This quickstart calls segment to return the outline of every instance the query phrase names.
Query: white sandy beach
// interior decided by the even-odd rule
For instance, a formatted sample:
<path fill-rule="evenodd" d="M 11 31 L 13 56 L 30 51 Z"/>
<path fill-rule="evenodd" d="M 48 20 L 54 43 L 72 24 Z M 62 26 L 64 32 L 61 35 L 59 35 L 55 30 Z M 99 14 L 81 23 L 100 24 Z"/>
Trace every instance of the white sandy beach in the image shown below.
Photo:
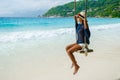
<path fill-rule="evenodd" d="M 89 54 L 86 58 L 84 54 L 81 54 L 75 53 L 75 56 L 79 65 L 80 65 L 80 68 L 77 74 L 75 75 L 73 75 L 73 69 L 70 68 L 71 64 L 71 62 L 66 53 L 65 50 L 66 45 L 67 45 L 75 41 L 75 38 L 74 40 L 73 35 L 65 35 L 61 37 L 52 38 L 43 42 L 35 41 L 29 41 L 18 43 L 8 43 L 8 45 L 1 45 L 4 47 L 4 51 L 1 53 L 4 53 L 5 50 L 6 54 L 1 54 L 0 57 L 0 80 L 120 80 L 120 41 L 119 43 L 120 37 L 120 30 L 117 26 L 116 30 L 115 28 L 111 29 L 99 30 L 92 31 L 91 42 L 91 43 L 90 47 L 94 49 L 94 52 Z"/>

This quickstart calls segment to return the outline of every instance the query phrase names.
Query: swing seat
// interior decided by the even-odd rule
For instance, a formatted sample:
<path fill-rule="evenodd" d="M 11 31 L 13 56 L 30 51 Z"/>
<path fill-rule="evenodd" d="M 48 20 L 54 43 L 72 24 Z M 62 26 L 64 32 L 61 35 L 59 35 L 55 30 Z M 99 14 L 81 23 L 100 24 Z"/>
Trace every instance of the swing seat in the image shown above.
<path fill-rule="evenodd" d="M 93 52 L 93 49 L 87 49 L 88 54 L 89 52 Z M 80 53 L 85 53 L 85 50 L 80 50 Z"/>
<path fill-rule="evenodd" d="M 84 54 L 85 54 L 85 56 L 89 55 L 87 54 L 94 51 L 92 50 L 94 49 L 84 48 L 82 49 L 77 51 L 77 53 Z"/>

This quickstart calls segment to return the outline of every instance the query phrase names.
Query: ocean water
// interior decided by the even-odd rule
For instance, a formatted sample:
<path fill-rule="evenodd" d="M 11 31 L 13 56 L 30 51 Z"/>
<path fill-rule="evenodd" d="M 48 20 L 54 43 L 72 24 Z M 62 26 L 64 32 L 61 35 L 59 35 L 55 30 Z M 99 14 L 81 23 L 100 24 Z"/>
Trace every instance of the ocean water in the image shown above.
<path fill-rule="evenodd" d="M 36 44 L 36 46 L 39 42 L 40 46 L 43 43 L 48 43 L 52 45 L 55 41 L 64 41 L 65 37 L 70 37 L 70 39 L 74 40 L 75 37 L 71 37 L 75 35 L 74 23 L 74 19 L 72 18 L 6 18 L 2 17 L 4 18 L 0 18 L 0 54 L 5 54 L 12 51 L 15 48 L 19 45 L 21 45 L 21 47 L 24 47 L 26 43 L 26 45 L 31 44 Z M 109 32 L 109 30 L 113 30 L 120 27 L 120 19 L 118 18 L 88 18 L 88 21 L 91 32 L 92 30 L 93 35 L 96 33 L 98 33 L 99 36 L 99 31 L 101 31 L 108 30 L 109 34 L 107 35 L 111 35 L 114 34 L 113 32 Z M 116 33 L 120 33 L 118 29 L 115 30 L 117 31 Z M 67 39 L 66 40 L 67 42 Z"/>
<path fill-rule="evenodd" d="M 73 18 L 0 18 L 0 43 L 5 42 L 11 42 L 23 40 L 38 39 L 46 38 L 49 37 L 60 36 L 66 34 L 74 34 L 74 22 Z M 101 30 L 108 29 L 112 28 L 119 27 L 120 23 L 120 19 L 118 18 L 88 18 L 89 23 L 89 27 L 92 29 Z"/>

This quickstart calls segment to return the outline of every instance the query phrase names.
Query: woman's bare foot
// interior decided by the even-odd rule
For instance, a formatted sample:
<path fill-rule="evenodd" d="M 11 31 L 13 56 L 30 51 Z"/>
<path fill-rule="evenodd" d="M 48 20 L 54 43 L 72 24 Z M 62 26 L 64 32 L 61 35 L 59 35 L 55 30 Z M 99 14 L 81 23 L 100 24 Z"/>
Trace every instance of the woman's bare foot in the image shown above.
<path fill-rule="evenodd" d="M 78 67 L 80 66 L 76 64 L 75 67 L 74 74 L 73 72 L 74 76 L 78 71 L 80 67 Z"/>

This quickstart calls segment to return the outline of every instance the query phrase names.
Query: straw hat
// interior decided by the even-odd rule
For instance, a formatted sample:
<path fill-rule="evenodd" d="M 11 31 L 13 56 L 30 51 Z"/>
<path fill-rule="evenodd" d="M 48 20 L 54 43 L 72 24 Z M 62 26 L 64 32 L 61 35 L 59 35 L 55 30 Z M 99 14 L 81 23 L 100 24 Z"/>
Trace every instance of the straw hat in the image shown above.
<path fill-rule="evenodd" d="M 85 11 L 82 11 L 78 14 L 81 14 L 84 18 L 85 16 Z"/>

